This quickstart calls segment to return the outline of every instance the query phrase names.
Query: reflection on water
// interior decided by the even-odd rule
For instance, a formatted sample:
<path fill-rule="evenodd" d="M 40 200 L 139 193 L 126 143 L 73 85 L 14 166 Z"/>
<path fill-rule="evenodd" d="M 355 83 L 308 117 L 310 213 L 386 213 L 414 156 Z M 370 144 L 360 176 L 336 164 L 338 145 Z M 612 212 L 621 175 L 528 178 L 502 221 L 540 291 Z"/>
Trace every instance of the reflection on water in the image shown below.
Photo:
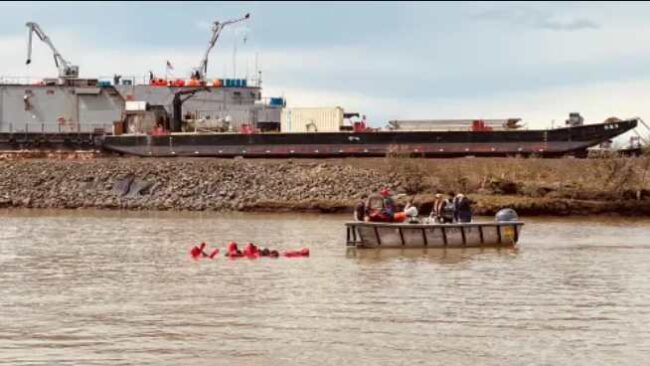
<path fill-rule="evenodd" d="M 650 220 L 598 219 L 527 219 L 518 248 L 504 248 L 355 250 L 346 248 L 344 222 L 349 216 L 185 213 L 136 213 L 69 211 L 2 211 L 0 241 L 0 364 L 17 365 L 59 364 L 108 365 L 122 364 L 253 365 L 319 364 L 481 364 L 644 364 L 650 352 Z M 249 241 L 280 249 L 310 247 L 311 258 L 280 259 L 191 261 L 186 253 L 190 246 L 202 240 L 223 247 L 228 240 Z"/>

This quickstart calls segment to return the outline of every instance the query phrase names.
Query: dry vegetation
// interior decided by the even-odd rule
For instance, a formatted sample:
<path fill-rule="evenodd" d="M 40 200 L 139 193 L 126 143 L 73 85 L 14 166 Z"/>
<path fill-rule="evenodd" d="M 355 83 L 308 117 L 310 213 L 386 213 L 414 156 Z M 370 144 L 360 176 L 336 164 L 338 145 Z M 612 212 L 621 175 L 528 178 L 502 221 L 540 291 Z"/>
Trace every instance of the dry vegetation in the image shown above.
<path fill-rule="evenodd" d="M 610 199 L 646 199 L 650 194 L 650 154 L 636 158 L 610 157 L 598 159 L 572 159 L 506 158 L 467 158 L 438 160 L 397 157 L 386 158 L 383 168 L 402 177 L 404 182 L 404 188 L 407 193 L 442 192 L 451 191 L 469 193 L 519 195 L 533 197 L 546 197 L 601 200 Z M 363 166 L 368 163 L 358 160 L 354 163 Z"/>
<path fill-rule="evenodd" d="M 403 192 L 419 196 L 423 205 L 434 192 L 461 192 L 474 195 L 485 213 L 492 213 L 496 208 L 504 206 L 517 206 L 528 213 L 551 214 L 561 212 L 565 214 L 576 213 L 605 213 L 611 211 L 626 214 L 635 214 L 646 212 L 650 203 L 650 153 L 636 158 L 612 156 L 594 159 L 489 158 L 425 159 L 393 155 L 384 160 L 382 169 L 401 178 Z M 362 166 L 373 164 L 368 161 L 357 160 L 353 163 Z"/>
<path fill-rule="evenodd" d="M 430 208 L 434 193 L 463 192 L 475 200 L 477 214 L 492 214 L 502 207 L 512 207 L 525 215 L 577 215 L 618 213 L 626 215 L 650 215 L 650 154 L 635 158 L 608 157 L 593 159 L 487 158 L 427 159 L 406 157 L 395 153 L 386 158 L 313 160 L 145 159 L 85 158 L 56 157 L 19 160 L 0 156 L 0 207 L 158 209 L 271 211 L 277 210 L 335 212 L 349 211 L 363 193 L 370 193 L 383 186 L 388 186 L 414 200 L 425 215 Z M 130 175 L 152 187 L 134 195 L 116 194 L 115 186 Z"/>

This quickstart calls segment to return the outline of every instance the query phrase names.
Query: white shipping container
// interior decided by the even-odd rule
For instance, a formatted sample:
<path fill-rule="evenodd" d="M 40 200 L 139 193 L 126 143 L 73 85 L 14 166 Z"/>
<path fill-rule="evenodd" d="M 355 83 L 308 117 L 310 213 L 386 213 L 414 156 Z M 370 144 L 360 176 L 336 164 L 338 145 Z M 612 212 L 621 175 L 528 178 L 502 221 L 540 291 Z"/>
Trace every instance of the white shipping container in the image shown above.
<path fill-rule="evenodd" d="M 147 102 L 145 101 L 126 101 L 125 106 L 126 111 L 146 111 L 147 107 Z"/>
<path fill-rule="evenodd" d="M 283 109 L 281 117 L 281 130 L 284 132 L 338 132 L 343 123 L 344 110 L 340 107 L 324 107 L 320 108 L 287 108 Z"/>

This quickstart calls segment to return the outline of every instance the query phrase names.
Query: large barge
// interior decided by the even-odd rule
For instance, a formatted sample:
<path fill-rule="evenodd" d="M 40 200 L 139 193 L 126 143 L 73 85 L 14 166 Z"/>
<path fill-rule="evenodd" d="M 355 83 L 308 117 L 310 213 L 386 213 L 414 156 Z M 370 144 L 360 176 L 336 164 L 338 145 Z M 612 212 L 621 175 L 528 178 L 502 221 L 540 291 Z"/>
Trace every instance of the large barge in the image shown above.
<path fill-rule="evenodd" d="M 431 157 L 492 156 L 538 155 L 544 157 L 555 157 L 569 154 L 577 156 L 585 155 L 589 147 L 611 139 L 636 127 L 637 119 L 619 121 L 546 130 L 486 131 L 396 131 L 297 133 L 255 133 L 251 134 L 233 133 L 200 134 L 190 133 L 174 133 L 162 136 L 138 135 L 105 136 L 102 146 L 109 151 L 138 156 L 170 156 L 270 157 L 377 157 L 389 154 L 404 154 Z"/>

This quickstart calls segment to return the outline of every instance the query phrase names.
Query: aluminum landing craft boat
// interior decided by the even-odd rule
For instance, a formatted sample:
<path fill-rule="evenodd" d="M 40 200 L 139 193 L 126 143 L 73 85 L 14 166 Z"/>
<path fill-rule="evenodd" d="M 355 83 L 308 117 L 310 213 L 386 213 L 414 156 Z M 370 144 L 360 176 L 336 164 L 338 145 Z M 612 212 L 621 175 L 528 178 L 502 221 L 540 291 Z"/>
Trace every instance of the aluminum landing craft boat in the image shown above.
<path fill-rule="evenodd" d="M 390 248 L 455 247 L 508 246 L 513 246 L 517 244 L 522 227 L 524 223 L 520 221 L 509 221 L 505 222 L 460 223 L 452 224 L 420 224 L 365 222 L 352 222 L 346 223 L 347 231 L 347 245 L 362 248 Z"/>

